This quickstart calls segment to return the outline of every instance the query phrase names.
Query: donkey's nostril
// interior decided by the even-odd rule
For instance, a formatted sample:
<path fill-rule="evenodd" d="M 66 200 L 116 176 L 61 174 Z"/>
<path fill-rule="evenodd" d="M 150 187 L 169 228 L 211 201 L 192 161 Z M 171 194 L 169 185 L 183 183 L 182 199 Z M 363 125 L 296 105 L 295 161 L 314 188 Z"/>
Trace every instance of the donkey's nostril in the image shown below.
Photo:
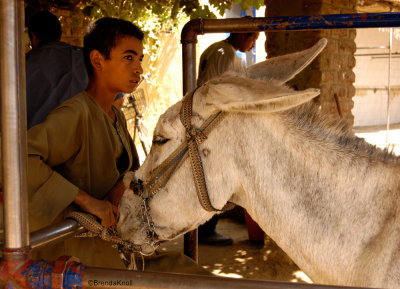
<path fill-rule="evenodd" d="M 139 179 L 135 182 L 136 181 L 132 181 L 130 184 L 130 187 L 135 195 L 141 195 L 141 194 L 143 191 L 143 181 L 140 179 Z"/>

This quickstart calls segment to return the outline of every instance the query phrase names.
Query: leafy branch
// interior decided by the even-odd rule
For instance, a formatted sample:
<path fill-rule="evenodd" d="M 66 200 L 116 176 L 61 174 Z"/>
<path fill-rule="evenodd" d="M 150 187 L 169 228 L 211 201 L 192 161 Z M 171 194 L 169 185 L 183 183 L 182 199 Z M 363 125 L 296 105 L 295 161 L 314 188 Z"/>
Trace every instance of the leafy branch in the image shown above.
<path fill-rule="evenodd" d="M 92 20 L 107 16 L 121 18 L 132 22 L 139 26 L 144 32 L 146 36 L 145 45 L 146 52 L 151 55 L 156 52 L 159 46 L 158 39 L 159 33 L 166 32 L 177 32 L 179 26 L 190 19 L 200 18 L 209 19 L 218 18 L 212 11 L 211 7 L 217 10 L 221 17 L 225 12 L 225 10 L 230 9 L 233 4 L 242 3 L 242 9 L 245 10 L 252 6 L 258 8 L 264 4 L 264 0 L 210 0 L 208 5 L 201 5 L 199 0 L 160 0 L 156 1 L 146 0 L 82 0 L 76 9 L 80 9 L 84 15 L 88 17 Z"/>

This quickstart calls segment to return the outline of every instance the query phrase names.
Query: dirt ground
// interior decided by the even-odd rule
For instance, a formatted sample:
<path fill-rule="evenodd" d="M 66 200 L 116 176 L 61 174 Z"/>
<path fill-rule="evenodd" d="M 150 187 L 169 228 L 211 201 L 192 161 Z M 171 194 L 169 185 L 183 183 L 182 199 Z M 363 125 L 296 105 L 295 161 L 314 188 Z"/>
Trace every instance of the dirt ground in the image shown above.
<path fill-rule="evenodd" d="M 245 222 L 232 218 L 221 218 L 217 225 L 217 230 L 224 235 L 229 236 L 233 239 L 233 245 L 223 246 L 215 246 L 199 244 L 199 265 L 210 272 L 217 276 L 225 277 L 280 281 L 310 283 L 311 281 L 275 243 L 267 237 L 264 244 L 256 243 L 249 241 L 247 229 Z M 183 250 L 183 238 L 181 237 L 163 245 L 159 250 L 163 252 Z"/>

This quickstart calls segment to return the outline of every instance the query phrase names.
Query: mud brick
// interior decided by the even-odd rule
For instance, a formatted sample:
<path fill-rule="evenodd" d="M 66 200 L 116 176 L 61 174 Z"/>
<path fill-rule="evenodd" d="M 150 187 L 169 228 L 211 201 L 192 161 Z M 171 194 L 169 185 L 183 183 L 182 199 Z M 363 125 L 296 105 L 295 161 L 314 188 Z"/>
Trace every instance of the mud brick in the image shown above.
<path fill-rule="evenodd" d="M 338 51 L 341 52 L 346 52 L 350 54 L 356 53 L 355 52 L 357 48 L 355 42 L 352 40 L 343 40 L 339 42 Z"/>
<path fill-rule="evenodd" d="M 355 29 L 346 29 L 348 32 L 348 39 L 353 40 L 355 40 L 357 34 L 357 30 Z"/>
<path fill-rule="evenodd" d="M 334 83 L 336 81 L 337 77 L 337 72 L 335 71 L 323 71 L 322 74 L 321 79 L 321 83 Z"/>
<path fill-rule="evenodd" d="M 328 39 L 328 42 L 324 50 L 327 53 L 336 53 L 338 52 L 339 42 L 338 40 L 332 39 Z"/>
<path fill-rule="evenodd" d="M 332 97 L 338 97 L 338 98 L 342 97 L 346 97 L 347 95 L 347 87 L 346 85 L 338 84 L 334 84 L 336 85 L 332 85 L 330 93 Z"/>
<path fill-rule="evenodd" d="M 340 13 L 340 9 L 336 7 L 334 7 L 330 5 L 326 5 L 321 8 L 320 14 L 338 14 Z"/>
<path fill-rule="evenodd" d="M 354 97 L 356 93 L 356 89 L 354 85 L 349 85 L 347 88 L 347 97 L 350 98 Z"/>
<path fill-rule="evenodd" d="M 347 61 L 348 57 L 347 54 L 343 54 L 335 53 L 337 54 L 333 54 L 329 57 L 331 57 L 330 62 L 330 68 L 332 69 L 339 70 L 347 68 Z"/>
<path fill-rule="evenodd" d="M 342 83 L 347 83 L 351 84 L 355 82 L 355 75 L 353 71 L 351 70 L 344 70 L 346 71 L 342 71 L 338 72 L 338 81 Z"/>
<path fill-rule="evenodd" d="M 332 37 L 335 38 L 344 39 L 348 39 L 349 37 L 349 29 L 334 29 L 330 30 L 332 31 Z"/>
<path fill-rule="evenodd" d="M 355 55 L 348 55 L 348 68 L 354 68 L 356 64 L 356 60 L 354 56 Z"/>
<path fill-rule="evenodd" d="M 331 4 L 335 7 L 349 7 L 350 3 L 349 5 L 350 0 L 331 0 Z"/>

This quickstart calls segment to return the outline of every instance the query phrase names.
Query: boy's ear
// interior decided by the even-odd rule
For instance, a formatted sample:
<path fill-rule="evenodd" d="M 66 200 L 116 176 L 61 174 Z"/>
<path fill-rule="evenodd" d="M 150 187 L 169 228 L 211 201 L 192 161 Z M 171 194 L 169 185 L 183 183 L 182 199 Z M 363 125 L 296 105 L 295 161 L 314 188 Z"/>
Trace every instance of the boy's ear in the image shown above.
<path fill-rule="evenodd" d="M 90 53 L 90 60 L 94 70 L 98 70 L 102 68 L 103 64 L 104 57 L 103 56 L 98 50 L 92 50 Z"/>

